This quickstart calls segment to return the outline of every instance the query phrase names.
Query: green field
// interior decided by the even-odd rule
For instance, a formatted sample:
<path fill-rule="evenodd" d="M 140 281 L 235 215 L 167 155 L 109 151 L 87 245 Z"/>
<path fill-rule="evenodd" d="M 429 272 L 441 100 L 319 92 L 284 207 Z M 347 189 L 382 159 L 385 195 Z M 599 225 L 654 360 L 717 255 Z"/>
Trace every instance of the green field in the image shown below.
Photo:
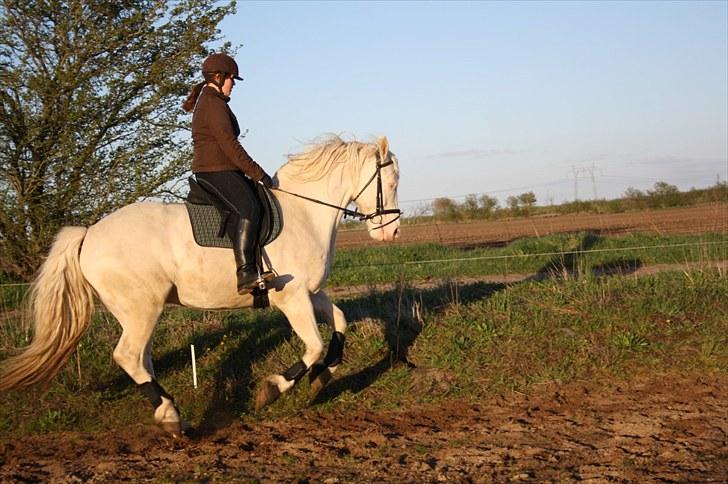
<path fill-rule="evenodd" d="M 435 244 L 381 246 L 376 248 L 349 249 L 337 252 L 329 285 L 355 285 L 435 278 L 444 278 L 521 273 L 565 273 L 583 276 L 614 272 L 630 272 L 643 266 L 658 264 L 683 264 L 728 259 L 728 234 L 713 234 L 678 236 L 638 235 L 605 238 L 588 233 L 561 234 L 538 238 L 529 238 L 517 240 L 504 247 L 466 249 Z"/>
<path fill-rule="evenodd" d="M 690 268 L 691 263 L 728 259 L 725 234 L 696 237 L 634 237 L 600 239 L 584 234 L 520 240 L 504 248 L 463 251 L 432 245 L 338 252 L 332 283 L 339 285 L 397 281 L 393 289 L 372 289 L 337 301 L 350 322 L 344 363 L 336 380 L 312 401 L 306 380 L 263 412 L 267 419 L 286 418 L 300 413 L 400 407 L 455 398 L 478 400 L 509 390 L 524 391 L 543 382 L 569 382 L 578 379 L 623 379 L 646 373 L 660 374 L 728 372 L 728 280 L 723 270 Z M 260 419 L 252 410 L 255 383 L 267 374 L 280 372 L 299 358 L 303 348 L 278 310 L 205 312 L 172 307 L 164 312 L 154 336 L 154 359 L 159 381 L 175 398 L 185 418 L 195 425 L 214 426 L 230 419 Z M 0 395 L 0 435 L 7 436 L 72 429 L 81 430 L 117 429 L 128 424 L 152 421 L 150 407 L 110 357 L 121 330 L 111 315 L 99 310 L 76 353 L 45 393 L 36 388 Z M 0 352 L 2 357 L 28 340 L 31 327 L 16 301 L 4 302 L 0 323 Z M 524 272 L 561 275 L 511 284 L 460 281 L 457 277 L 509 273 Z M 681 263 L 678 269 L 638 278 L 608 275 L 610 267 L 625 271 L 656 263 Z M 400 261 L 484 257 L 478 261 L 402 265 Z M 592 249 L 688 244 L 679 247 L 584 253 Z M 196 345 L 199 388 L 193 389 L 189 344 Z M 422 290 L 407 281 L 428 276 L 447 278 Z M 525 254 L 574 251 L 531 258 Z M 321 327 L 327 341 L 329 328 Z M 513 258 L 486 259 L 507 255 Z"/>

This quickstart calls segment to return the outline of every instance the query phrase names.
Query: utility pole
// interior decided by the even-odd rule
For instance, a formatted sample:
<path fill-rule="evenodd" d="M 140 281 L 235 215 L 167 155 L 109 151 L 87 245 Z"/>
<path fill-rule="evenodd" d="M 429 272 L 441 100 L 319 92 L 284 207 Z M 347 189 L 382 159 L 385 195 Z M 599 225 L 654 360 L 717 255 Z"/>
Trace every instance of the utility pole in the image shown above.
<path fill-rule="evenodd" d="M 599 169 L 597 168 L 595 163 L 592 163 L 591 167 L 585 167 L 577 168 L 576 166 L 572 166 L 571 175 L 574 179 L 574 200 L 578 202 L 578 182 L 579 178 L 586 179 L 588 178 L 591 179 L 593 191 L 593 199 L 596 200 L 597 198 L 597 194 L 596 173 Z"/>
<path fill-rule="evenodd" d="M 589 173 L 591 178 L 593 189 L 593 199 L 597 201 L 597 189 L 596 178 L 595 174 L 598 169 L 595 163 L 592 163 L 592 165 L 590 169 L 589 168 Z"/>
<path fill-rule="evenodd" d="M 572 172 L 571 172 L 574 178 L 574 201 L 578 201 L 578 185 L 579 169 L 577 169 L 574 165 L 572 168 Z"/>

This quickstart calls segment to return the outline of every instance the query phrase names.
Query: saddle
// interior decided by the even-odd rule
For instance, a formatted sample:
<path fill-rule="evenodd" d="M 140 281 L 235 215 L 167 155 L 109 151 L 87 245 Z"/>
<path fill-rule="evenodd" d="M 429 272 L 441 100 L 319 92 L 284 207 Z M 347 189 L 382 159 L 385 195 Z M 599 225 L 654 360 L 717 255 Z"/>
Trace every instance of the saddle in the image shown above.
<path fill-rule="evenodd" d="M 198 182 L 194 177 L 189 176 L 190 191 L 185 202 L 192 228 L 194 238 L 198 245 L 205 247 L 232 248 L 232 242 L 227 235 L 226 229 L 227 223 L 234 223 L 236 217 L 234 208 L 227 205 L 216 193 L 215 188 L 211 185 Z M 261 248 L 276 239 L 282 228 L 282 221 L 280 207 L 270 190 L 261 184 L 256 184 L 258 197 L 263 208 L 257 237 L 256 262 L 260 273 L 263 273 L 262 254 Z M 264 286 L 254 288 L 252 294 L 254 298 L 253 307 L 260 308 L 267 308 L 270 304 L 268 298 L 268 288 Z"/>
<path fill-rule="evenodd" d="M 194 238 L 198 245 L 205 247 L 232 248 L 232 242 L 226 234 L 226 228 L 227 224 L 235 221 L 234 215 L 235 211 L 233 207 L 229 207 L 215 192 L 214 186 L 201 184 L 192 175 L 188 179 L 190 186 L 190 191 L 185 202 L 192 228 Z M 277 238 L 282 228 L 282 222 L 280 207 L 271 191 L 261 184 L 256 184 L 257 194 L 263 208 L 257 238 L 257 245 L 262 248 Z"/>

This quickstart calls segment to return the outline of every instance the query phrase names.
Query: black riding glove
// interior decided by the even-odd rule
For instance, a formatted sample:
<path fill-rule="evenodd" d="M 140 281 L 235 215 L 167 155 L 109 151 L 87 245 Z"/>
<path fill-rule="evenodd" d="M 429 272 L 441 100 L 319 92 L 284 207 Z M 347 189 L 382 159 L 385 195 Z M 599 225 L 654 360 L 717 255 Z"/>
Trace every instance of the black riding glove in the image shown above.
<path fill-rule="evenodd" d="M 258 181 L 261 183 L 267 188 L 271 188 L 272 186 L 272 181 L 271 177 L 267 174 L 264 174 L 262 178 Z"/>

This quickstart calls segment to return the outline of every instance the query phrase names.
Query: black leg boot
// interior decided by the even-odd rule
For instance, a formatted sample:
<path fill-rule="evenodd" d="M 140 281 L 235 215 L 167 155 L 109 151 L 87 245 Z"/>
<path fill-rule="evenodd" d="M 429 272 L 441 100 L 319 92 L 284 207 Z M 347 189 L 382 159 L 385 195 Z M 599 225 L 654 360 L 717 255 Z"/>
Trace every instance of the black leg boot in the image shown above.
<path fill-rule="evenodd" d="M 250 220 L 242 218 L 239 221 L 236 233 L 232 239 L 237 269 L 237 289 L 239 294 L 246 294 L 253 290 L 257 285 L 258 273 L 255 259 L 256 227 Z"/>

